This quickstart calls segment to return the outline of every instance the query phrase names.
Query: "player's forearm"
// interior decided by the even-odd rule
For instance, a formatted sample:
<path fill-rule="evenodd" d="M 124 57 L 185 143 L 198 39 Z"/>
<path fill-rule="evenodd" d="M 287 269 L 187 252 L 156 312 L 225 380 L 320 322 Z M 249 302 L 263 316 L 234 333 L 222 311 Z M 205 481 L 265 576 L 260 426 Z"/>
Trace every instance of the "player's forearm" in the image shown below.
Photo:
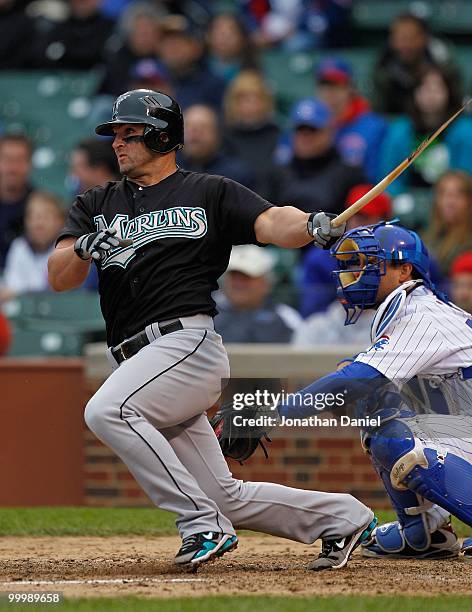
<path fill-rule="evenodd" d="M 80 286 L 85 280 L 88 274 L 90 267 L 90 262 L 81 260 L 74 252 L 74 247 L 73 244 L 62 248 L 56 248 L 49 258 L 48 263 L 48 278 L 50 286 L 56 291 L 60 292 L 72 289 Z"/>
<path fill-rule="evenodd" d="M 262 219 L 258 225 L 259 218 L 256 222 L 256 235 L 259 242 L 266 244 L 270 243 L 285 248 L 298 248 L 304 246 L 312 241 L 312 237 L 308 234 L 307 225 L 309 214 L 291 206 L 285 206 L 281 207 L 273 207 L 260 216 Z"/>
<path fill-rule="evenodd" d="M 323 410 L 330 410 L 340 408 L 346 409 L 354 405 L 360 400 L 369 399 L 375 404 L 376 398 L 389 382 L 381 373 L 367 364 L 355 362 L 336 372 L 331 373 L 314 382 L 294 395 L 285 403 L 278 406 L 277 410 L 281 416 L 288 418 L 305 418 L 316 414 Z"/>

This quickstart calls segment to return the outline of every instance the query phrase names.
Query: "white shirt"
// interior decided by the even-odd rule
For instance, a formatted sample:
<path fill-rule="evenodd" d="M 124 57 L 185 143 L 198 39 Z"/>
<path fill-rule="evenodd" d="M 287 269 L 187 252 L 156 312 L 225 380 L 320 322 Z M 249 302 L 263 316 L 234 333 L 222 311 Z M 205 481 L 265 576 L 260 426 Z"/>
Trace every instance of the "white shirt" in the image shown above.
<path fill-rule="evenodd" d="M 385 328 L 375 320 L 372 332 L 373 345 L 357 356 L 356 361 L 365 363 L 375 368 L 390 380 L 397 379 L 408 380 L 415 376 L 429 377 L 435 374 L 454 374 L 461 368 L 472 366 L 472 315 L 451 304 L 447 304 L 438 299 L 430 290 L 423 286 L 419 286 L 411 292 L 393 315 Z M 398 295 L 400 290 L 404 292 L 405 284 L 386 298 L 393 305 L 392 296 Z M 388 307 L 383 316 L 389 318 Z M 381 329 L 381 335 L 375 333 Z"/>
<path fill-rule="evenodd" d="M 421 285 L 408 294 L 405 290 L 412 287 L 411 280 L 393 292 L 380 307 L 374 320 L 371 332 L 372 345 L 356 357 L 356 361 L 370 365 L 394 382 L 397 387 L 401 388 L 414 377 L 417 382 L 417 395 L 423 410 L 453 414 L 472 413 L 472 379 L 463 380 L 461 369 L 472 366 L 472 316 L 451 303 L 447 304 L 438 299 L 430 290 Z M 437 392 L 440 392 L 444 401 L 443 407 L 438 409 L 438 399 Z"/>
<path fill-rule="evenodd" d="M 301 347 L 310 347 L 318 345 L 337 345 L 356 344 L 360 347 L 364 346 L 368 339 L 374 311 L 369 309 L 363 312 L 355 325 L 345 325 L 346 314 L 342 306 L 339 302 L 336 301 L 329 305 L 325 312 L 317 313 L 304 320 L 296 331 L 292 340 L 292 344 Z"/>
<path fill-rule="evenodd" d="M 18 294 L 39 291 L 43 291 L 49 289 L 47 270 L 47 264 L 48 258 L 54 248 L 53 246 L 45 252 L 34 252 L 24 237 L 18 237 L 12 243 L 7 254 L 3 279 L 4 285 L 9 289 Z"/>

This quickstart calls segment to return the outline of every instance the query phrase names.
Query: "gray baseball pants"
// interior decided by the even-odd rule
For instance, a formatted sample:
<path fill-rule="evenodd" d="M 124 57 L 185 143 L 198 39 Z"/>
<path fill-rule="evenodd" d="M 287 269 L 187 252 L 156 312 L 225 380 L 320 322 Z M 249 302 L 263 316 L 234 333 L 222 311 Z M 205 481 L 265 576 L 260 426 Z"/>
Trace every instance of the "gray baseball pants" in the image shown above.
<path fill-rule="evenodd" d="M 182 538 L 195 533 L 212 531 L 233 534 L 236 527 L 263 532 L 309 544 L 318 539 L 346 536 L 370 522 L 373 512 L 350 494 L 328 493 L 293 488 L 271 483 L 245 482 L 233 478 L 205 413 L 220 398 L 221 380 L 229 378 L 229 363 L 221 338 L 214 330 L 211 316 L 197 315 L 180 319 L 185 329 L 161 336 L 156 323 L 147 327 L 146 332 L 151 343 L 118 367 L 109 350 L 108 355 L 115 369 L 86 406 L 85 419 L 89 429 L 120 457 L 155 505 L 178 514 L 176 523 Z"/>

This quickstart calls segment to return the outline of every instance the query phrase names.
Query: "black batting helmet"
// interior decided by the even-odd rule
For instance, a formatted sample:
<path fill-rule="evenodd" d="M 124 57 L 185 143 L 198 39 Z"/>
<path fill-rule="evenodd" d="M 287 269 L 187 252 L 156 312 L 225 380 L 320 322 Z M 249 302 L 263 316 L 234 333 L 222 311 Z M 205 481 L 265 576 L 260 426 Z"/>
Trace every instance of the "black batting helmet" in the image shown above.
<path fill-rule="evenodd" d="M 127 92 L 119 96 L 114 103 L 111 120 L 96 127 L 95 132 L 100 135 L 113 135 L 113 126 L 128 123 L 141 124 L 145 125 L 143 136 L 144 144 L 153 151 L 159 153 L 167 153 L 183 147 L 183 116 L 179 104 L 171 97 L 163 93 L 144 89 L 140 89 Z"/>

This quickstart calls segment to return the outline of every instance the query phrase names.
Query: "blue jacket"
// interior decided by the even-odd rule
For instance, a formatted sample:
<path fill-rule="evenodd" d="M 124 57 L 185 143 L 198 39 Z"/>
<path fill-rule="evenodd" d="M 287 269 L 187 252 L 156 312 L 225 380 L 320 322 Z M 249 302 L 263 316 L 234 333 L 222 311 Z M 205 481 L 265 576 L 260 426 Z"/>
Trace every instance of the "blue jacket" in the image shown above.
<path fill-rule="evenodd" d="M 342 157 L 345 162 L 351 165 L 358 165 L 363 167 L 365 175 L 370 182 L 376 183 L 379 172 L 379 168 L 381 153 L 383 142 L 388 130 L 388 124 L 386 120 L 374 112 L 368 111 L 358 116 L 344 126 L 339 128 L 336 134 L 336 146 Z"/>
<path fill-rule="evenodd" d="M 336 298 L 336 286 L 332 273 L 336 268 L 336 263 L 334 258 L 330 256 L 330 252 L 312 246 L 306 253 L 302 266 L 302 274 L 300 292 L 300 311 L 303 317 L 305 318 L 312 314 L 325 311 L 328 307 Z"/>
<path fill-rule="evenodd" d="M 380 172 L 378 178 L 382 178 L 408 157 L 418 143 L 416 143 L 414 130 L 411 118 L 401 117 L 391 124 L 384 141 L 380 158 Z M 459 169 L 472 172 L 472 119 L 465 117 L 459 117 L 445 130 L 442 142 L 446 145 L 449 155 L 448 169 Z M 409 190 L 411 173 L 408 169 L 398 177 L 389 188 L 389 192 L 394 196 Z M 422 155 L 428 155 L 428 148 Z"/>

